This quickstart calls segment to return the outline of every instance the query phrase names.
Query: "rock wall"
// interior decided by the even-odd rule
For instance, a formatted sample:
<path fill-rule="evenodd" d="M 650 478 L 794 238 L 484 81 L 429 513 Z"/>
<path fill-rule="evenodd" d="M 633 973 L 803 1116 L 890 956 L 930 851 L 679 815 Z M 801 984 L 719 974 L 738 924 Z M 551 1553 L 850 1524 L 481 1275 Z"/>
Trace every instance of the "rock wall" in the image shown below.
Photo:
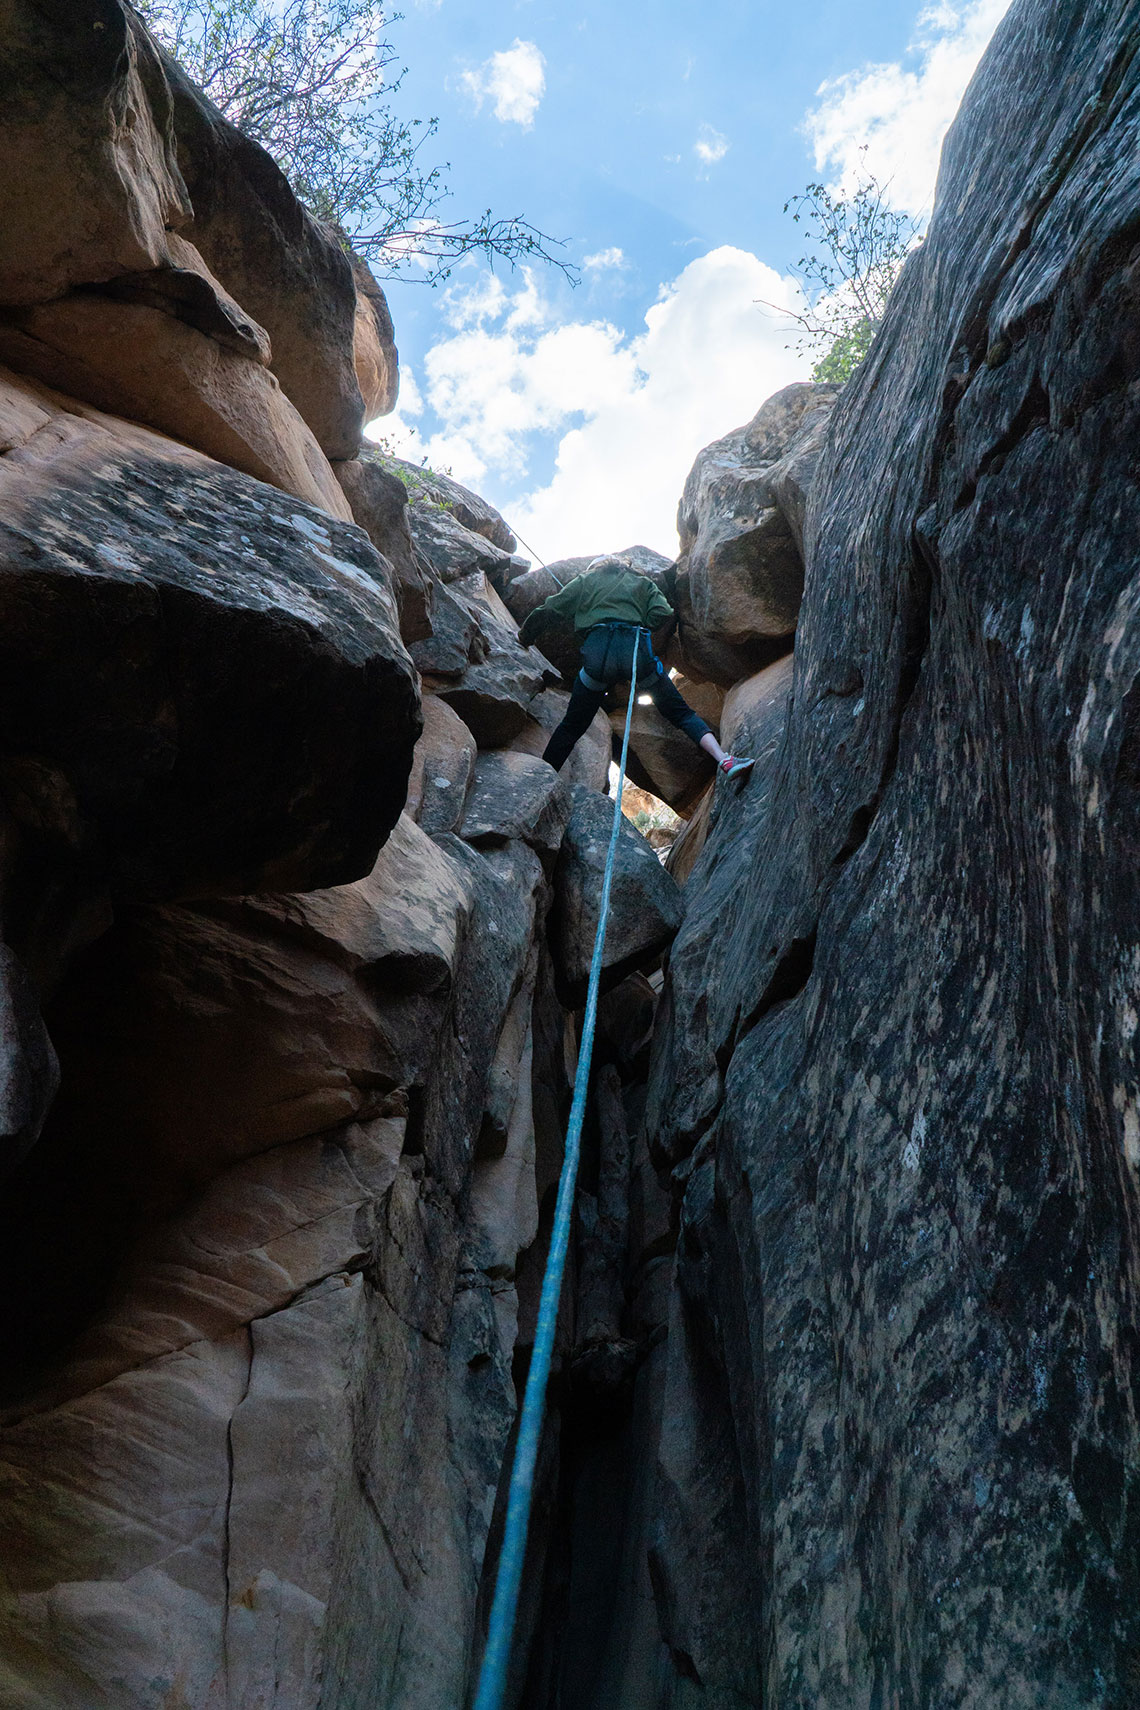
<path fill-rule="evenodd" d="M 211 109 L 119 0 L 11 7 L 0 27 L 11 77 L 0 124 L 13 172 L 0 187 L 0 1408 L 0 1703 L 44 1710 L 457 1710 L 471 1693 L 503 1520 L 506 1457 L 531 1344 L 603 861 L 612 724 L 602 712 L 560 777 L 540 757 L 566 703 L 569 637 L 524 649 L 516 626 L 554 585 L 478 495 L 362 446 L 363 417 L 395 403 L 395 340 L 380 287 L 299 204 L 274 164 Z M 667 657 L 689 697 L 756 770 L 731 782 L 639 710 L 631 775 L 687 818 L 666 862 L 624 828 L 580 1191 L 513 1671 L 513 1710 L 1030 1710 L 1131 1710 L 1140 1689 L 1136 1346 L 1140 1145 L 1136 591 L 1140 62 L 1126 0 L 1014 0 L 946 143 L 936 214 L 863 367 L 847 388 L 791 386 L 699 456 L 680 502 L 678 560 L 629 548 L 678 609 Z"/>
<path fill-rule="evenodd" d="M 346 1710 L 363 1705 L 455 1710 L 477 1661 L 489 1535 L 530 1339 L 573 1069 L 611 746 L 602 715 L 561 778 L 538 757 L 567 700 L 551 662 L 523 646 L 499 591 L 528 568 L 501 516 L 455 483 L 376 460 L 360 441 L 364 418 L 396 402 L 396 350 L 382 290 L 307 212 L 268 156 L 225 122 L 118 0 L 10 7 L 0 25 L 9 79 L 0 124 L 9 163 L 0 198 L 0 1104 L 0 1524 L 0 1702 L 27 1710 Z M 610 1036 L 645 1046 L 656 996 L 636 970 L 657 965 L 681 917 L 677 885 L 631 826 L 623 834 L 618 885 L 629 917 L 610 948 Z"/>
<path fill-rule="evenodd" d="M 805 592 L 793 676 L 742 714 L 766 758 L 737 800 L 722 799 L 690 878 L 657 1028 L 647 1132 L 682 1194 L 653 1522 L 645 1528 L 667 1657 L 661 1689 L 584 1700 L 606 1705 L 1052 1707 L 1133 1706 L 1140 1690 L 1137 1373 L 1138 1179 L 1136 1023 L 1140 969 L 1134 824 L 1140 512 L 1136 487 L 1140 80 L 1134 6 L 1019 0 L 999 28 L 946 143 L 931 233 L 908 265 L 870 356 L 835 408 L 807 506 Z"/>

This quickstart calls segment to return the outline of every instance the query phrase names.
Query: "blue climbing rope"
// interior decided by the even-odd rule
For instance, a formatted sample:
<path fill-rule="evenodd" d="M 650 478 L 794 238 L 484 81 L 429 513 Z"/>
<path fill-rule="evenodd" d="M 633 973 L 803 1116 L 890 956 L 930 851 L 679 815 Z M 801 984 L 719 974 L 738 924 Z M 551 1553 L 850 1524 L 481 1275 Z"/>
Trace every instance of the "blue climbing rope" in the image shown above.
<path fill-rule="evenodd" d="M 584 1020 L 549 1253 L 542 1288 L 533 1349 L 521 1413 L 508 1497 L 508 1506 L 486 1646 L 473 1710 L 501 1710 L 506 1688 L 527 1539 L 535 1473 L 564 1272 L 569 1241 L 595 1031 L 597 1007 L 615 861 L 621 825 L 621 809 L 633 708 L 637 692 L 636 657 L 624 729 L 610 841 L 604 873 L 599 917 L 589 975 Z"/>

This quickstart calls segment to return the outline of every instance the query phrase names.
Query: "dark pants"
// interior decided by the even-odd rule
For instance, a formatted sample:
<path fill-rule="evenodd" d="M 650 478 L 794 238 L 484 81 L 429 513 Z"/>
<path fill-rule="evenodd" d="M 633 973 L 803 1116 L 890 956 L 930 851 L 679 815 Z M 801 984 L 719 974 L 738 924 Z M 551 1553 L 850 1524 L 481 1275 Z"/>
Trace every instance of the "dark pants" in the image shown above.
<path fill-rule="evenodd" d="M 710 727 L 688 706 L 668 675 L 662 662 L 653 654 L 650 632 L 628 624 L 601 623 L 589 631 L 582 645 L 582 668 L 574 682 L 567 711 L 552 735 L 542 757 L 558 771 L 603 704 L 608 689 L 620 682 L 629 683 L 636 672 L 637 685 L 651 696 L 660 714 L 698 744 Z"/>

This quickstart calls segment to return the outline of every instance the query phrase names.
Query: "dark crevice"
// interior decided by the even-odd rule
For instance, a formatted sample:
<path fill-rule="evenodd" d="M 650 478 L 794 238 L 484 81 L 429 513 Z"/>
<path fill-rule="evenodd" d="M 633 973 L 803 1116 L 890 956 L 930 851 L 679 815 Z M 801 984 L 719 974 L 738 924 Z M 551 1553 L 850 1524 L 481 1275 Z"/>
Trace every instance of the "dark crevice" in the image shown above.
<path fill-rule="evenodd" d="M 1037 428 L 1047 426 L 1050 419 L 1050 401 L 1039 376 L 1035 375 L 1026 395 L 1009 425 L 980 461 L 974 475 L 962 485 L 954 501 L 953 509 L 958 512 L 973 502 L 980 482 L 987 474 L 996 473 L 1015 446 Z"/>

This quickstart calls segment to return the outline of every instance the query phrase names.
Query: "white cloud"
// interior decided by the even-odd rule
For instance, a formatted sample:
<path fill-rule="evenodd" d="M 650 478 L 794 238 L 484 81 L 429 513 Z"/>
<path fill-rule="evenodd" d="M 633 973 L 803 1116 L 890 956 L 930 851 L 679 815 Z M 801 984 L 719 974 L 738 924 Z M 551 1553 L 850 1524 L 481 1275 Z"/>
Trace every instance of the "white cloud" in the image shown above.
<path fill-rule="evenodd" d="M 727 138 L 706 123 L 701 128 L 701 133 L 694 145 L 694 151 L 698 158 L 706 165 L 716 164 L 725 157 L 731 145 Z"/>
<path fill-rule="evenodd" d="M 785 318 L 757 306 L 757 298 L 791 307 L 798 301 L 797 287 L 745 251 L 724 246 L 689 263 L 646 312 L 643 333 L 631 338 L 606 321 L 561 322 L 528 278 L 519 292 L 495 299 L 482 282 L 469 288 L 474 308 L 465 314 L 456 291 L 455 331 L 431 349 L 425 365 L 424 397 L 440 424 L 420 452 L 499 504 L 546 560 L 627 545 L 636 539 L 670 554 L 676 549 L 675 512 L 686 475 L 700 447 L 746 421 L 773 391 L 806 373 L 806 361 L 787 348 L 792 334 Z M 536 436 L 558 436 L 554 475 L 544 487 L 527 489 Z"/>
<path fill-rule="evenodd" d="M 535 43 L 516 38 L 511 47 L 494 54 L 477 69 L 463 72 L 462 82 L 480 108 L 485 100 L 493 101 L 495 117 L 504 122 L 513 122 L 530 129 L 545 90 L 545 58 Z"/>
<path fill-rule="evenodd" d="M 629 266 L 622 248 L 610 247 L 585 257 L 582 265 L 589 271 L 624 270 Z"/>
<path fill-rule="evenodd" d="M 983 51 L 1011 0 L 948 0 L 922 11 L 904 62 L 872 63 L 819 86 L 820 104 L 808 114 L 806 123 L 819 171 L 832 173 L 835 184 L 850 187 L 864 165 L 881 182 L 889 182 L 891 202 L 918 215 L 930 212 L 942 140 Z"/>

